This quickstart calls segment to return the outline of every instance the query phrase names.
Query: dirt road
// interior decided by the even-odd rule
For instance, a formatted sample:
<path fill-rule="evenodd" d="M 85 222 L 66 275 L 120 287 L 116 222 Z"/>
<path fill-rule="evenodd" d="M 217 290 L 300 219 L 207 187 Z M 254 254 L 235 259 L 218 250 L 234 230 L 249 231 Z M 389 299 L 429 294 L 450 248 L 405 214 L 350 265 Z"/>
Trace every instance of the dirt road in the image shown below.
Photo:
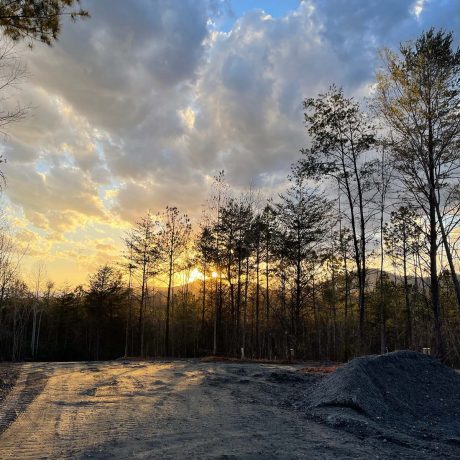
<path fill-rule="evenodd" d="M 154 363 L 141 362 L 137 363 L 108 362 L 86 363 L 28 363 L 22 365 L 16 385 L 0 406 L 0 459 L 77 458 L 341 458 L 422 458 L 447 457 L 435 447 L 397 445 L 380 438 L 363 438 L 316 422 L 294 407 L 296 403 L 315 382 L 317 377 L 299 375 L 294 367 L 255 364 L 207 363 L 192 360 Z"/>

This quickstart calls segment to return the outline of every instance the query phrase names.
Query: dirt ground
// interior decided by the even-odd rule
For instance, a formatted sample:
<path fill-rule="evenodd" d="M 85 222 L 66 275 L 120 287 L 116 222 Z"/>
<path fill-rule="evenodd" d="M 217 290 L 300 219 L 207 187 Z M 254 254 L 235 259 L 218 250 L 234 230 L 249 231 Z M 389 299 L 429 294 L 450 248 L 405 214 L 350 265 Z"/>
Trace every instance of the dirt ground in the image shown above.
<path fill-rule="evenodd" d="M 226 363 L 185 360 L 157 362 L 34 363 L 0 365 L 0 373 L 19 372 L 15 385 L 0 404 L 0 459 L 85 458 L 296 458 L 320 459 L 355 458 L 369 459 L 426 458 L 459 458 L 460 445 L 438 443 L 435 439 L 405 443 L 380 434 L 362 435 L 325 424 L 306 413 L 300 402 L 324 376 L 298 372 L 302 365 L 285 365 Z"/>

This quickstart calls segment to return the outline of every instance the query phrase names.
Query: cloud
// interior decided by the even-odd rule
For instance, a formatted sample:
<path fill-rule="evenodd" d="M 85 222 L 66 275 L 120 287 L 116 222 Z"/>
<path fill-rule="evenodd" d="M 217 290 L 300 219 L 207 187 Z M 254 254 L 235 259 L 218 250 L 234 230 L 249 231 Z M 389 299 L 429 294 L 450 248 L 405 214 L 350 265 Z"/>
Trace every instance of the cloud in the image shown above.
<path fill-rule="evenodd" d="M 332 83 L 343 85 L 348 94 L 360 97 L 367 95 L 377 63 L 376 50 L 385 45 L 395 48 L 400 41 L 415 37 L 429 26 L 443 26 L 460 33 L 460 3 L 455 1 L 378 0 L 304 0 L 296 9 L 281 16 L 273 17 L 261 10 L 253 10 L 236 19 L 228 31 L 216 30 L 216 18 L 226 13 L 227 3 L 215 0 L 173 0 L 87 0 L 84 5 L 91 13 L 90 19 L 64 25 L 61 39 L 52 49 L 39 45 L 23 52 L 30 77 L 22 89 L 22 100 L 32 108 L 30 117 L 12 128 L 2 148 L 7 157 L 8 198 L 14 206 L 21 208 L 30 229 L 41 233 L 40 237 L 52 242 L 52 250 L 70 254 L 72 242 L 79 242 L 78 233 L 90 228 L 87 238 L 106 238 L 148 210 L 158 211 L 167 205 L 175 205 L 194 216 L 199 216 L 201 203 L 205 201 L 211 176 L 223 168 L 234 192 L 252 185 L 268 195 L 275 193 L 284 185 L 291 163 L 299 157 L 298 150 L 309 142 L 303 122 L 302 100 L 324 90 Z M 85 257 L 113 257 L 109 249 L 86 244 Z"/>

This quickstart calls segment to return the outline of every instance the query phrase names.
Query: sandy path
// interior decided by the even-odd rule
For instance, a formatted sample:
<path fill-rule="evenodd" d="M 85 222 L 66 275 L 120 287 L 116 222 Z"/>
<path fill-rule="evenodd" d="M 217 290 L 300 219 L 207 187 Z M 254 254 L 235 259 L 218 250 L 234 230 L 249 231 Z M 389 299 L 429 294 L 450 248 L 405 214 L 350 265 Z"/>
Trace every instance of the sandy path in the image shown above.
<path fill-rule="evenodd" d="M 307 419 L 289 404 L 311 385 L 311 381 L 299 379 L 293 370 L 274 366 L 203 363 L 191 360 L 159 363 L 74 363 L 48 364 L 32 363 L 23 365 L 17 384 L 0 408 L 0 429 L 3 423 L 6 429 L 0 437 L 0 459 L 81 458 L 388 458 L 406 454 L 410 458 L 423 458 L 424 454 L 373 439 L 363 440 Z M 434 458 L 428 452 L 425 458 Z"/>

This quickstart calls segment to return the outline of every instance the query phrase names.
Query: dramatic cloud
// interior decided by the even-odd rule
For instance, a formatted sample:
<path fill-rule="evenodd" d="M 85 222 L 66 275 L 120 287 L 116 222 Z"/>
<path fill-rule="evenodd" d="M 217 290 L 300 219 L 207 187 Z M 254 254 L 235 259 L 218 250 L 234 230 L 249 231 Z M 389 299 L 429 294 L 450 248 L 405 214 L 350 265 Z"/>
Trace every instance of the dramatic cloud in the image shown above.
<path fill-rule="evenodd" d="M 87 268 L 115 257 L 124 229 L 148 209 L 157 211 L 169 203 L 198 216 L 212 175 L 223 168 L 233 189 L 238 190 L 253 185 L 269 196 L 283 186 L 291 163 L 297 159 L 299 149 L 308 143 L 302 115 L 302 100 L 326 89 L 332 83 L 342 84 L 348 93 L 359 98 L 368 95 L 377 64 L 377 49 L 383 46 L 396 47 L 400 41 L 412 38 L 430 26 L 441 26 L 460 34 L 460 3 L 455 1 L 403 0 L 304 0 L 291 10 L 265 11 L 261 9 L 248 10 L 233 18 L 229 12 L 242 10 L 242 1 L 208 0 L 132 0 L 87 0 L 84 5 L 91 13 L 91 19 L 64 26 L 61 39 L 52 49 L 37 44 L 33 50 L 19 50 L 28 68 L 29 79 L 21 86 L 21 101 L 31 107 L 29 118 L 11 128 L 2 148 L 9 161 L 4 171 L 9 179 L 5 200 L 12 218 L 22 221 L 21 241 L 27 241 L 55 265 L 48 272 L 58 271 L 62 278 L 84 280 Z"/>

